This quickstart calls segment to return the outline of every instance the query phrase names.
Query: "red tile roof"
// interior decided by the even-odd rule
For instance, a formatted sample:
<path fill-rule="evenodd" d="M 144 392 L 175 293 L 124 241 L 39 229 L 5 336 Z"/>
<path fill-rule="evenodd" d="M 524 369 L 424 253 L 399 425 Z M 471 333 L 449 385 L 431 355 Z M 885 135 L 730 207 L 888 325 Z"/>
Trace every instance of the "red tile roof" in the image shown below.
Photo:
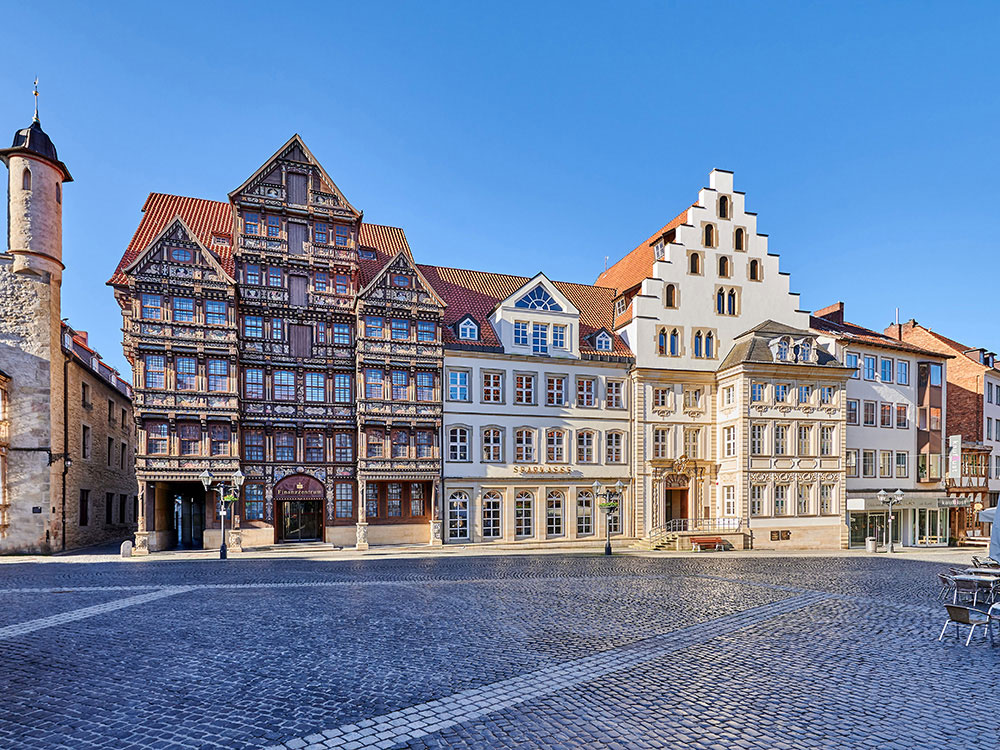
<path fill-rule="evenodd" d="M 156 193 L 150 193 L 142 208 L 143 215 L 138 227 L 109 283 L 114 284 L 126 282 L 124 271 L 156 238 L 174 218 L 180 216 L 201 243 L 215 255 L 228 274 L 234 275 L 233 248 L 233 215 L 230 203 Z M 228 246 L 212 245 L 212 234 L 218 234 L 231 238 Z"/>
<path fill-rule="evenodd" d="M 531 280 L 526 277 L 420 264 L 418 269 L 448 305 L 444 313 L 445 331 L 443 337 L 445 343 L 459 343 L 452 326 L 467 315 L 473 315 L 480 327 L 480 340 L 476 342 L 461 341 L 461 345 L 471 348 L 494 348 L 502 346 L 488 320 L 497 305 Z M 614 291 L 608 288 L 558 281 L 553 284 L 580 311 L 579 330 L 580 353 L 605 354 L 628 357 L 633 354 L 623 340 L 613 333 L 613 350 L 609 352 L 598 352 L 590 341 L 590 337 L 602 328 L 612 333 Z"/>
<path fill-rule="evenodd" d="M 400 250 L 413 260 L 412 253 L 410 249 L 403 229 L 395 227 L 369 224 L 362 224 L 359 235 L 360 289 L 368 285 Z M 365 257 L 365 250 L 375 254 L 372 258 Z"/>
<path fill-rule="evenodd" d="M 655 252 L 653 246 L 658 239 L 666 233 L 685 223 L 687 219 L 688 207 L 686 209 L 600 275 L 595 282 L 596 285 L 613 288 L 620 294 L 640 284 L 645 279 L 650 277 L 655 259 Z"/>
<path fill-rule="evenodd" d="M 810 327 L 816 330 L 826 332 L 843 341 L 906 352 L 914 354 L 944 358 L 944 355 L 890 337 L 884 334 L 847 321 L 841 321 L 822 316 L 810 315 Z"/>

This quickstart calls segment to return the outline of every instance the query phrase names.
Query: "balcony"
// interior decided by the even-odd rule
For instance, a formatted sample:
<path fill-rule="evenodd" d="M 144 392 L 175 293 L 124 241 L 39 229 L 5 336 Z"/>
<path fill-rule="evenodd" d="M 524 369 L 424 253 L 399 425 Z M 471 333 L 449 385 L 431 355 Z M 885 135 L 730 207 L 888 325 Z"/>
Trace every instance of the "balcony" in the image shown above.
<path fill-rule="evenodd" d="M 357 414 L 383 418 L 393 417 L 400 418 L 423 419 L 440 419 L 442 412 L 442 405 L 438 402 L 419 402 L 363 400 L 357 403 Z"/>
<path fill-rule="evenodd" d="M 289 304 L 289 291 L 285 288 L 239 284 L 240 300 L 246 302 L 256 302 L 262 304 L 281 304 L 285 305 Z"/>
<path fill-rule="evenodd" d="M 277 341 L 269 341 L 261 339 L 246 339 L 241 342 L 241 351 L 249 354 L 274 355 L 290 357 L 290 344 Z"/>
<path fill-rule="evenodd" d="M 354 412 L 352 406 L 345 404 L 331 404 L 255 401 L 243 401 L 242 412 L 245 418 L 251 419 L 255 418 L 264 419 L 270 418 L 342 421 L 349 420 L 353 422 Z"/>
<path fill-rule="evenodd" d="M 312 254 L 317 257 L 327 259 L 334 262 L 338 262 L 352 265 L 356 264 L 357 260 L 356 250 L 354 241 L 349 241 L 348 245 L 334 245 L 314 242 L 310 243 Z"/>
<path fill-rule="evenodd" d="M 240 246 L 246 250 L 261 252 L 281 253 L 286 254 L 288 248 L 286 240 L 278 237 L 268 237 L 261 235 L 256 235 L 240 234 Z"/>
<path fill-rule="evenodd" d="M 361 457 L 358 461 L 359 471 L 370 472 L 416 472 L 438 473 L 441 467 L 440 458 L 425 458 L 421 459 L 399 458 L 369 458 Z"/>
<path fill-rule="evenodd" d="M 224 326 L 204 326 L 191 323 L 187 324 L 181 323 L 141 320 L 133 320 L 130 325 L 130 333 L 137 338 L 170 340 L 175 341 L 183 340 L 195 342 L 207 342 L 225 344 L 234 344 L 236 340 L 236 327 Z"/>
<path fill-rule="evenodd" d="M 311 292 L 308 296 L 308 306 L 322 308 L 332 308 L 346 311 L 350 311 L 353 307 L 353 299 L 348 296 L 340 296 L 333 294 L 318 292 Z"/>
<path fill-rule="evenodd" d="M 236 394 L 206 394 L 198 392 L 182 392 L 151 390 L 136 388 L 135 393 L 136 408 L 163 410 L 169 410 L 176 409 L 217 412 L 222 411 L 236 412 L 238 408 L 238 402 Z"/>
<path fill-rule="evenodd" d="M 358 357 L 375 355 L 383 357 L 402 358 L 429 359 L 440 360 L 443 355 L 443 346 L 439 343 L 421 343 L 360 337 L 357 343 L 357 353 Z"/>

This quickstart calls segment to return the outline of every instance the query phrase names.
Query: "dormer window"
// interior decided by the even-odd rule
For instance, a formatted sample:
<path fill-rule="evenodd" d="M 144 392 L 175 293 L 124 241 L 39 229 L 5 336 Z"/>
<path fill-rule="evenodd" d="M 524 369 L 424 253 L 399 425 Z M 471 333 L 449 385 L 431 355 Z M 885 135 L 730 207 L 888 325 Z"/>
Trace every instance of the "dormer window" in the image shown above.
<path fill-rule="evenodd" d="M 361 249 L 359 252 L 359 258 L 367 260 L 373 260 L 377 257 L 374 251 L 367 249 Z"/>
<path fill-rule="evenodd" d="M 467 318 L 460 323 L 458 331 L 458 336 L 460 340 L 469 340 L 471 341 L 478 340 L 479 336 L 479 328 L 475 321 L 470 318 Z"/>
<path fill-rule="evenodd" d="M 514 303 L 516 308 L 529 309 L 561 312 L 562 308 L 550 294 L 540 284 Z"/>
<path fill-rule="evenodd" d="M 612 351 L 612 341 L 610 336 L 605 332 L 600 332 L 595 339 L 595 348 L 599 351 Z"/>
<path fill-rule="evenodd" d="M 776 359 L 780 361 L 787 361 L 789 353 L 789 342 L 787 339 L 783 339 L 778 342 L 775 355 Z"/>
<path fill-rule="evenodd" d="M 624 297 L 619 297 L 615 302 L 615 317 L 621 316 L 625 312 L 626 306 L 626 302 Z"/>
<path fill-rule="evenodd" d="M 665 254 L 665 244 L 663 240 L 658 240 L 654 246 L 654 250 L 655 258 L 658 262 L 664 260 Z"/>
<path fill-rule="evenodd" d="M 799 359 L 803 362 L 808 362 L 812 360 L 812 345 L 810 341 L 806 340 L 801 342 L 799 349 Z"/>
<path fill-rule="evenodd" d="M 226 246 L 228 247 L 231 243 L 229 237 L 224 235 L 215 234 L 213 237 L 213 244 L 219 246 Z"/>

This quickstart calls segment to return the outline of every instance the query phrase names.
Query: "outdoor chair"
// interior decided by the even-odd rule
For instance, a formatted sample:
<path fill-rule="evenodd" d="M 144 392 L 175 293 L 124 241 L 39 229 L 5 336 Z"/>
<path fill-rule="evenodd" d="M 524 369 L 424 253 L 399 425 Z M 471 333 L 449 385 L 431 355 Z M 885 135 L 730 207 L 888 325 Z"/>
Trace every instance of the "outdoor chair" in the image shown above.
<path fill-rule="evenodd" d="M 984 585 L 983 581 L 973 580 L 954 579 L 955 588 L 953 598 L 953 604 L 958 604 L 960 598 L 966 597 L 971 597 L 973 608 L 977 605 L 980 594 L 985 598 L 989 595 L 992 585 L 988 583 Z"/>
<path fill-rule="evenodd" d="M 954 604 L 955 598 L 955 579 L 946 574 L 939 573 L 938 576 L 941 587 L 938 594 L 938 601 L 944 601 L 948 598 L 952 598 Z"/>
<path fill-rule="evenodd" d="M 949 570 L 951 575 L 962 575 L 966 574 L 966 569 L 964 568 L 950 567 Z"/>
<path fill-rule="evenodd" d="M 976 556 L 972 556 L 971 558 L 973 566 L 978 568 L 985 567 L 985 562 Z"/>
<path fill-rule="evenodd" d="M 956 631 L 956 638 L 960 638 L 960 625 L 969 625 L 970 629 L 965 643 L 968 647 L 976 627 L 984 626 L 992 644 L 993 640 L 993 633 L 989 626 L 991 619 L 990 615 L 981 611 L 962 606 L 946 603 L 945 607 L 949 617 L 943 627 L 938 641 L 942 640 L 949 625 L 954 624 Z M 1000 616 L 995 619 L 1000 620 Z"/>

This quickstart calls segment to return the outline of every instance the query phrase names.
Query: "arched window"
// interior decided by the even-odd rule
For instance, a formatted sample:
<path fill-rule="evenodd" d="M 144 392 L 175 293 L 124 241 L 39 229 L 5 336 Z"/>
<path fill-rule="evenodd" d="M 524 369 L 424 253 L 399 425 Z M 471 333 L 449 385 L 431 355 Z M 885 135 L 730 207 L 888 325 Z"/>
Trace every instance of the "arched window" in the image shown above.
<path fill-rule="evenodd" d="M 728 278 L 731 274 L 730 262 L 728 257 L 724 256 L 719 258 L 719 269 L 718 267 L 719 276 Z"/>
<path fill-rule="evenodd" d="M 705 358 L 714 358 L 714 337 L 712 333 L 708 332 L 705 337 Z"/>
<path fill-rule="evenodd" d="M 728 294 L 727 309 L 727 314 L 732 315 L 736 315 L 736 295 L 735 290 L 730 290 Z"/>
<path fill-rule="evenodd" d="M 807 341 L 802 341 L 800 348 L 800 361 L 806 362 L 811 361 L 812 357 L 812 349 L 811 342 Z"/>
<path fill-rule="evenodd" d="M 536 309 L 550 311 L 562 311 L 561 307 L 551 295 L 540 285 L 533 289 L 515 303 L 515 307 L 526 309 Z"/>
<path fill-rule="evenodd" d="M 484 494 L 482 500 L 482 533 L 484 538 L 498 538 L 502 536 L 501 514 L 502 512 L 502 497 L 499 492 L 490 490 Z"/>
<path fill-rule="evenodd" d="M 564 527 L 563 520 L 564 506 L 562 493 L 558 491 L 550 491 L 547 496 L 546 501 L 546 536 L 562 536 Z"/>
<path fill-rule="evenodd" d="M 734 241 L 734 246 L 735 250 L 741 251 L 745 249 L 744 245 L 745 241 L 745 231 L 741 228 L 737 228 L 735 232 Z"/>
<path fill-rule="evenodd" d="M 694 357 L 698 358 L 702 358 L 702 352 L 703 338 L 700 331 L 695 333 L 693 346 L 694 350 Z"/>
<path fill-rule="evenodd" d="M 717 292 L 717 297 L 716 301 L 717 313 L 721 315 L 725 313 L 725 294 L 724 290 L 720 288 Z"/>
<path fill-rule="evenodd" d="M 721 196 L 719 200 L 719 217 L 725 219 L 729 217 L 729 200 L 727 196 Z"/>
<path fill-rule="evenodd" d="M 515 519 L 515 537 L 529 537 L 533 535 L 533 494 L 527 491 L 522 491 L 517 494 L 514 505 Z"/>
<path fill-rule="evenodd" d="M 449 539 L 467 539 L 469 531 L 469 502 L 468 495 L 464 492 L 454 492 L 449 496 L 448 507 L 448 535 Z"/>
<path fill-rule="evenodd" d="M 667 353 L 667 335 L 665 330 L 661 329 L 658 335 L 658 352 L 661 356 L 665 356 Z"/>
<path fill-rule="evenodd" d="M 760 281 L 760 264 L 758 260 L 754 259 L 750 261 L 749 268 L 749 276 L 751 280 Z"/>
<path fill-rule="evenodd" d="M 25 167 L 22 173 L 22 189 L 29 192 L 32 188 L 32 179 L 31 173 L 29 168 Z"/>
<path fill-rule="evenodd" d="M 695 274 L 700 274 L 701 272 L 700 255 L 697 253 L 691 253 L 689 260 L 689 267 L 690 273 Z"/>
<path fill-rule="evenodd" d="M 670 333 L 669 344 L 669 350 L 670 356 L 679 356 L 679 334 L 676 328 Z"/>
<path fill-rule="evenodd" d="M 787 339 L 783 339 L 779 341 L 777 348 L 776 356 L 779 361 L 785 361 L 788 359 L 789 347 L 789 343 Z"/>
<path fill-rule="evenodd" d="M 676 287 L 672 284 L 667 284 L 665 288 L 665 307 L 670 308 L 674 308 L 677 306 L 676 297 Z"/>
<path fill-rule="evenodd" d="M 56 181 L 55 188 L 55 196 L 57 204 L 61 204 L 61 183 Z"/>
<path fill-rule="evenodd" d="M 706 224 L 704 228 L 704 243 L 703 243 L 705 247 L 714 247 L 715 243 L 714 241 L 715 235 L 714 230 L 714 226 L 710 224 Z"/>

